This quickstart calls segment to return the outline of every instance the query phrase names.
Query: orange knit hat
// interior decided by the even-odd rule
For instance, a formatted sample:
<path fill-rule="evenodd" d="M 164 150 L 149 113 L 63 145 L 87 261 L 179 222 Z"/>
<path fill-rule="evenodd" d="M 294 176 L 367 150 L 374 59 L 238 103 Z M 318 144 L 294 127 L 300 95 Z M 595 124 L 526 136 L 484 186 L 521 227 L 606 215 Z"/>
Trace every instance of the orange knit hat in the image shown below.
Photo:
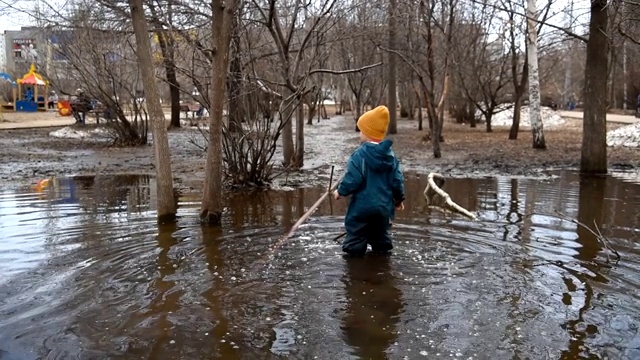
<path fill-rule="evenodd" d="M 389 109 L 385 106 L 379 106 L 367 112 L 366 112 L 358 119 L 357 124 L 358 127 L 362 133 L 373 140 L 380 141 L 384 139 L 389 123 Z"/>

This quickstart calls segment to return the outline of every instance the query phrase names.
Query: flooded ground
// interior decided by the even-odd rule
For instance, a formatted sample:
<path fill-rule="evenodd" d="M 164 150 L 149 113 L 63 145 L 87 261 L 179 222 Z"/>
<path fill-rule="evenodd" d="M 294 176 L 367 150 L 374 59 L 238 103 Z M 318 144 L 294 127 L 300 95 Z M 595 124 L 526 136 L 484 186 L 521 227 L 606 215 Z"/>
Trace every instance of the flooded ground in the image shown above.
<path fill-rule="evenodd" d="M 449 121 L 445 123 L 441 158 L 433 158 L 432 143 L 424 140 L 428 132 L 427 125 L 421 131 L 416 120 L 399 119 L 398 134 L 391 135 L 394 151 L 400 159 L 405 171 L 425 175 L 432 171 L 439 172 L 448 177 L 463 178 L 481 178 L 487 176 L 519 176 L 547 178 L 549 171 L 575 169 L 579 168 L 582 139 L 582 120 L 568 119 L 561 127 L 544 128 L 548 149 L 544 151 L 532 149 L 531 131 L 523 127 L 517 141 L 508 140 L 509 127 L 496 127 L 488 134 L 482 125 L 475 128 Z M 41 128 L 0 131 L 0 182 L 29 184 L 35 179 L 81 175 L 100 175 L 129 173 L 144 174 L 155 174 L 153 149 L 151 145 L 137 147 L 115 148 L 108 145 L 100 135 L 79 139 L 57 138 L 49 134 L 65 130 Z M 301 172 L 288 172 L 279 167 L 282 161 L 281 142 L 277 143 L 274 158 L 277 176 L 273 180 L 273 187 L 315 187 L 328 182 L 332 165 L 338 173 L 344 167 L 350 154 L 358 145 L 358 134 L 354 130 L 353 114 L 346 114 L 305 126 L 305 143 L 304 166 Z M 193 127 L 171 130 L 168 135 L 172 161 L 174 184 L 182 193 L 201 192 L 205 175 L 205 153 L 197 146 L 205 144 L 201 132 Z M 633 171 L 640 180 L 640 148 L 613 147 L 607 150 L 610 171 Z M 65 129 L 98 131 L 95 125 Z M 608 123 L 607 130 L 619 128 L 622 124 Z"/>
<path fill-rule="evenodd" d="M 391 257 L 369 255 L 363 259 L 344 259 L 334 238 L 341 233 L 345 202 L 327 202 L 293 238 L 271 252 L 267 250 L 325 190 L 316 188 L 238 195 L 229 199 L 222 229 L 201 228 L 197 221 L 198 199 L 181 198 L 178 223 L 157 227 L 154 210 L 155 181 L 144 177 L 103 177 L 54 180 L 39 192 L 30 188 L 0 188 L 0 359 L 100 359 L 109 358 L 188 359 L 209 358 L 232 359 L 384 359 L 572 359 L 585 358 L 640 359 L 640 335 L 637 322 L 640 306 L 640 185 L 611 177 L 581 180 L 575 173 L 561 173 L 549 180 L 498 178 L 449 180 L 445 188 L 460 205 L 479 214 L 477 222 L 427 209 L 421 195 L 427 177 L 407 179 L 407 209 L 399 214 L 394 228 L 395 248 Z M 590 232 L 559 218 L 556 211 L 588 224 L 595 223 L 621 257 L 619 262 Z"/>

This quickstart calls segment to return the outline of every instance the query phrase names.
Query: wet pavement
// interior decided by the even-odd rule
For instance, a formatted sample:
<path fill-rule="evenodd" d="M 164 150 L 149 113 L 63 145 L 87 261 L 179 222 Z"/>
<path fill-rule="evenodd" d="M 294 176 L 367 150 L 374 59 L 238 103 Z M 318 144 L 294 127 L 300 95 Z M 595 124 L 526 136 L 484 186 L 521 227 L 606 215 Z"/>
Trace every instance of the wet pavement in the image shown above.
<path fill-rule="evenodd" d="M 178 223 L 159 227 L 154 217 L 155 180 L 139 176 L 104 176 L 54 180 L 42 188 L 0 186 L 0 359 L 101 359 L 105 358 L 150 359 L 268 359 L 275 358 L 308 359 L 516 359 L 640 358 L 640 337 L 637 318 L 640 311 L 640 184 L 611 177 L 580 179 L 575 173 L 565 172 L 546 180 L 500 178 L 450 179 L 444 187 L 456 202 L 479 215 L 478 222 L 426 208 L 421 194 L 427 178 L 408 178 L 406 211 L 399 213 L 394 229 L 395 248 L 392 256 L 368 256 L 363 259 L 344 259 L 334 238 L 341 233 L 345 202 L 328 201 L 290 240 L 270 250 L 292 223 L 322 194 L 322 187 L 248 193 L 228 197 L 223 228 L 202 228 L 198 222 L 198 198 L 181 197 Z M 618 260 L 591 232 L 559 217 L 558 212 L 598 228 L 622 258 Z"/>

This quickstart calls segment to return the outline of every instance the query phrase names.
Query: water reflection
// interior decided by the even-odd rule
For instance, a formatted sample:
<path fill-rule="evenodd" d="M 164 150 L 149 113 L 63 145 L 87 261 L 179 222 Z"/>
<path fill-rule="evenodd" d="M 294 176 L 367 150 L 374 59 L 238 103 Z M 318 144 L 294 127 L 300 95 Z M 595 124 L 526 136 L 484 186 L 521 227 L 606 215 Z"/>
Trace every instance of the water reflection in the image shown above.
<path fill-rule="evenodd" d="M 398 213 L 393 232 L 396 250 L 392 256 L 345 260 L 332 238 L 341 233 L 346 201 L 324 202 L 308 222 L 262 264 L 266 251 L 327 189 L 314 188 L 235 195 L 228 200 L 222 228 L 199 227 L 197 203 L 181 200 L 178 223 L 158 226 L 153 209 L 155 182 L 147 177 L 95 178 L 54 181 L 39 193 L 31 189 L 0 192 L 0 358 L 27 354 L 33 358 L 172 358 L 273 359 L 416 358 L 482 358 L 501 359 L 546 357 L 567 359 L 596 357 L 637 358 L 640 339 L 636 326 L 640 300 L 640 215 L 640 186 L 612 178 L 582 178 L 572 173 L 561 173 L 551 181 L 509 178 L 448 180 L 445 188 L 456 202 L 479 215 L 478 221 L 426 210 L 421 196 L 427 177 L 407 179 L 407 210 Z M 595 222 L 623 258 L 619 263 L 608 263 L 605 250 L 592 233 L 556 216 L 556 210 L 591 226 Z"/>
<path fill-rule="evenodd" d="M 345 287 L 347 305 L 341 327 L 347 341 L 354 349 L 354 354 L 361 359 L 382 359 L 388 356 L 387 350 L 397 341 L 397 326 L 403 307 L 402 293 L 397 286 L 395 277 L 392 272 L 390 256 L 372 256 L 364 258 L 346 259 L 346 273 L 342 280 Z"/>
<path fill-rule="evenodd" d="M 602 247 L 593 231 L 602 228 L 604 211 L 606 183 L 606 177 L 584 177 L 579 180 L 579 203 L 577 219 L 583 226 L 578 225 L 576 231 L 578 237 L 576 241 L 581 245 L 575 257 L 581 260 L 584 267 L 590 270 L 592 274 L 587 274 L 564 267 L 563 268 L 568 273 L 562 278 L 567 287 L 567 291 L 563 295 L 563 303 L 570 307 L 578 307 L 576 318 L 568 320 L 561 326 L 566 330 L 570 337 L 568 348 L 562 352 L 561 359 L 574 359 L 578 353 L 580 357 L 589 358 L 598 358 L 590 355 L 589 347 L 585 342 L 587 337 L 595 335 L 598 331 L 598 326 L 589 323 L 588 316 L 585 320 L 585 314 L 592 306 L 594 292 L 591 281 L 603 282 L 607 281 L 605 277 L 597 275 L 601 266 L 595 261 Z"/>

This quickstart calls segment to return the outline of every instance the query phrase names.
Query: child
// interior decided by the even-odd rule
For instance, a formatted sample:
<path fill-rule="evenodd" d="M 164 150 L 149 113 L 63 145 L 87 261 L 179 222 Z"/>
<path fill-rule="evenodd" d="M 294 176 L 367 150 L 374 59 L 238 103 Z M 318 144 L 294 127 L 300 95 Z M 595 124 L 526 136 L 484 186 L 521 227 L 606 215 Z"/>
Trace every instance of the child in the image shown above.
<path fill-rule="evenodd" d="M 388 253 L 393 247 L 389 232 L 390 222 L 395 217 L 395 210 L 403 210 L 404 192 L 403 176 L 399 162 L 391 149 L 392 141 L 388 139 L 383 141 L 389 124 L 389 112 L 386 106 L 380 106 L 363 114 L 357 121 L 357 125 L 360 130 L 361 145 L 352 153 L 348 161 L 346 172 L 334 194 L 335 199 L 352 195 L 345 219 L 345 226 L 347 234 L 342 246 L 344 252 L 352 256 L 363 256 L 367 249 L 367 244 L 371 244 L 373 253 Z"/>

